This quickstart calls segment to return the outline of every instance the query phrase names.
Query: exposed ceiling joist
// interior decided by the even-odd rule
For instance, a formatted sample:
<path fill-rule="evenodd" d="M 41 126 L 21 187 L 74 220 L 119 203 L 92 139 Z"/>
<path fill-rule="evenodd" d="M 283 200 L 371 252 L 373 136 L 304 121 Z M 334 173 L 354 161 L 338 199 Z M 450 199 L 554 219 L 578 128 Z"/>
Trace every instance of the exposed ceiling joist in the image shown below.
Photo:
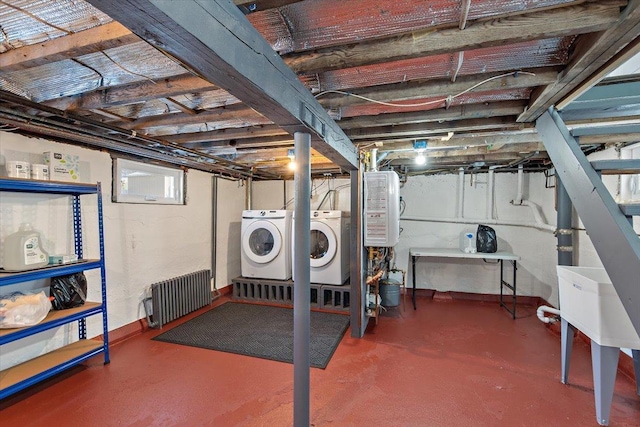
<path fill-rule="evenodd" d="M 414 124 L 394 126 L 384 126 L 350 130 L 346 132 L 352 139 L 357 140 L 367 138 L 384 138 L 412 136 L 417 138 L 426 137 L 430 135 L 437 135 L 446 134 L 449 132 L 455 132 L 475 130 L 500 129 L 521 129 L 525 127 L 522 124 L 514 123 L 514 117 L 505 116 L 488 119 L 478 119 L 462 120 L 439 123 L 418 124 Z"/>
<path fill-rule="evenodd" d="M 198 149 L 203 149 L 225 147 L 235 147 L 239 150 L 250 149 L 260 149 L 286 146 L 289 148 L 293 145 L 294 141 L 293 136 L 285 133 L 284 135 L 276 136 L 259 137 L 238 139 L 231 139 L 212 141 L 183 143 L 182 145 L 186 147 Z"/>
<path fill-rule="evenodd" d="M 230 128 L 211 131 L 188 133 L 179 134 L 165 137 L 166 140 L 181 144 L 220 141 L 224 141 L 232 139 L 239 139 L 260 137 L 288 135 L 289 134 L 276 125 L 264 125 L 245 128 Z"/>
<path fill-rule="evenodd" d="M 94 91 L 72 96 L 59 98 L 44 102 L 45 105 L 64 110 L 90 109 L 137 103 L 155 99 L 159 97 L 182 95 L 188 93 L 215 90 L 215 85 L 191 74 L 182 75 L 154 81 L 147 80 L 130 84 L 101 89 Z"/>
<path fill-rule="evenodd" d="M 141 41 L 138 37 L 118 22 L 112 22 L 107 24 L 37 44 L 24 46 L 17 49 L 13 49 L 0 54 L 0 69 L 5 72 L 24 70 L 29 68 L 84 55 L 100 50 L 105 50 Z"/>
<path fill-rule="evenodd" d="M 334 48 L 318 49 L 310 52 L 285 56 L 285 62 L 297 73 L 314 73 L 336 69 L 353 67 L 451 52 L 456 52 L 529 40 L 567 36 L 605 30 L 618 20 L 620 7 L 625 5 L 625 1 L 613 0 L 580 3 L 558 9 L 544 10 L 483 21 L 469 22 L 463 32 L 456 27 L 439 30 L 431 28 L 389 38 Z"/>
<path fill-rule="evenodd" d="M 163 0 L 133 0 L 121 1 L 88 0 L 96 7 L 132 30 L 153 45 L 168 53 L 209 81 L 214 82 L 275 123 L 292 133 L 298 131 L 311 132 L 314 148 L 338 164 L 348 169 L 358 168 L 357 152 L 351 142 L 281 59 L 236 7 L 222 0 L 209 1 L 193 0 L 174 2 Z"/>
<path fill-rule="evenodd" d="M 485 75 L 481 74 L 476 76 L 460 77 L 454 82 L 447 80 L 418 81 L 377 86 L 369 89 L 351 90 L 348 94 L 356 96 L 346 96 L 342 94 L 328 94 L 319 98 L 320 104 L 327 108 L 336 108 L 351 105 L 368 103 L 369 101 L 359 97 L 369 98 L 384 102 L 416 99 L 434 97 L 443 97 L 454 96 L 475 87 L 474 92 L 515 89 L 546 85 L 556 81 L 558 76 L 558 71 L 546 69 L 532 72 L 489 73 Z"/>
<path fill-rule="evenodd" d="M 251 122 L 257 125 L 262 124 L 270 123 L 270 121 L 259 114 L 252 109 L 242 104 L 235 104 L 201 112 L 198 114 L 188 114 L 184 113 L 164 114 L 157 116 L 144 117 L 134 121 L 120 124 L 120 126 L 126 129 L 149 129 L 162 126 L 176 126 L 180 125 L 202 123 L 227 120 L 242 120 Z"/>
<path fill-rule="evenodd" d="M 443 109 L 438 109 L 423 111 L 400 113 L 383 114 L 371 116 L 363 116 L 343 119 L 338 122 L 341 127 L 346 130 L 349 129 L 372 127 L 384 125 L 403 125 L 415 123 L 424 123 L 431 122 L 484 118 L 508 115 L 519 115 L 524 109 L 526 101 L 503 101 L 501 102 L 471 104 L 451 107 L 447 110 Z"/>

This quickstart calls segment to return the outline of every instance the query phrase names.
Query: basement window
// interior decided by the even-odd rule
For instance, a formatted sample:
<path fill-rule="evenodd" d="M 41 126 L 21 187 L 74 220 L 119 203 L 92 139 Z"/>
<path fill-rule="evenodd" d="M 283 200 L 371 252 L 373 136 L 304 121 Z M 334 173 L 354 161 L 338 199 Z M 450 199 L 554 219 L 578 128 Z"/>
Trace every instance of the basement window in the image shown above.
<path fill-rule="evenodd" d="M 183 170 L 150 164 L 119 158 L 113 158 L 113 191 L 112 201 L 120 203 L 161 204 L 174 204 L 183 205 L 185 192 L 185 174 Z"/>

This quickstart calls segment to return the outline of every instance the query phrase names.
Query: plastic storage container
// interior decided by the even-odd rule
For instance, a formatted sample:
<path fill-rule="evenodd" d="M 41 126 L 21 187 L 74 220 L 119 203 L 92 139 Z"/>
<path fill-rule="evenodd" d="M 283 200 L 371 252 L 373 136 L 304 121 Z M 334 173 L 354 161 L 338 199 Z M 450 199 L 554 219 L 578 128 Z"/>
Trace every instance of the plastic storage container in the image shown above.
<path fill-rule="evenodd" d="M 22 271 L 40 268 L 47 265 L 49 260 L 48 253 L 44 251 L 41 245 L 41 238 L 40 233 L 34 230 L 31 225 L 27 223 L 22 223 L 17 232 L 7 236 L 4 243 L 4 257 L 3 268 L 7 271 Z"/>
<path fill-rule="evenodd" d="M 559 296 L 561 316 L 599 345 L 604 346 L 640 349 L 640 339 L 606 271 L 602 268 L 559 266 L 557 268 L 559 283 Z"/>

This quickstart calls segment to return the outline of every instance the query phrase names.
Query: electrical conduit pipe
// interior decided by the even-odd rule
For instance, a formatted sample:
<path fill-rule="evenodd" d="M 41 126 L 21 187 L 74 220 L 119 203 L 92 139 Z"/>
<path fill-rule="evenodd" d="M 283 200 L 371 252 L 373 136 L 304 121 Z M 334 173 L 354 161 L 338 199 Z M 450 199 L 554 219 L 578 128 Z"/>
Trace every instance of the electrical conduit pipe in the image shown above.
<path fill-rule="evenodd" d="M 487 210 L 486 215 L 487 219 L 493 219 L 494 203 L 494 190 L 495 182 L 494 175 L 495 171 L 493 166 L 489 168 L 488 177 L 488 193 Z"/>
<path fill-rule="evenodd" d="M 463 217 L 464 192 L 464 170 L 463 168 L 459 168 L 459 173 L 458 178 L 459 176 L 458 191 L 458 204 L 457 209 L 458 207 L 457 217 L 460 221 Z"/>

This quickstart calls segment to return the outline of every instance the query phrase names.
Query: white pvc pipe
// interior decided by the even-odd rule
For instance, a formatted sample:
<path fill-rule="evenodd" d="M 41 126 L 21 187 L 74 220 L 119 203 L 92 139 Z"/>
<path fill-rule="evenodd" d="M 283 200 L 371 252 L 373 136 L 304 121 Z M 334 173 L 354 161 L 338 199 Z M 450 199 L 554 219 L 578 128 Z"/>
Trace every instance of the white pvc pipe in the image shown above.
<path fill-rule="evenodd" d="M 402 216 L 401 220 L 411 221 L 428 222 L 448 223 L 467 224 L 485 224 L 496 225 L 517 226 L 535 228 L 545 231 L 554 232 L 556 231 L 556 227 L 551 225 L 528 222 L 509 221 L 492 219 L 473 219 L 439 218 L 417 217 Z"/>
<path fill-rule="evenodd" d="M 553 314 L 557 316 L 560 316 L 560 310 L 544 305 L 539 307 L 538 308 L 536 313 L 538 318 L 538 319 L 545 323 L 553 323 L 557 322 L 558 319 L 551 317 L 547 317 L 543 314 L 548 313 L 549 313 Z"/>
<path fill-rule="evenodd" d="M 488 190 L 487 210 L 486 215 L 487 219 L 493 219 L 494 203 L 494 188 L 495 184 L 494 175 L 494 169 L 490 167 L 488 174 Z"/>
<path fill-rule="evenodd" d="M 464 193 L 464 169 L 459 167 L 458 192 L 458 203 L 457 210 L 458 208 L 457 217 L 458 219 L 462 219 L 463 217 Z"/>
<path fill-rule="evenodd" d="M 541 210 L 540 206 L 533 202 L 527 200 L 523 200 L 521 204 L 523 206 L 527 206 L 531 208 L 534 218 L 537 224 L 544 226 L 550 226 L 544 219 Z"/>
<path fill-rule="evenodd" d="M 512 202 L 512 204 L 517 205 L 521 205 L 522 203 L 523 191 L 523 178 L 524 174 L 523 170 L 523 166 L 522 164 L 518 166 L 518 174 L 517 193 L 516 197 Z"/>

